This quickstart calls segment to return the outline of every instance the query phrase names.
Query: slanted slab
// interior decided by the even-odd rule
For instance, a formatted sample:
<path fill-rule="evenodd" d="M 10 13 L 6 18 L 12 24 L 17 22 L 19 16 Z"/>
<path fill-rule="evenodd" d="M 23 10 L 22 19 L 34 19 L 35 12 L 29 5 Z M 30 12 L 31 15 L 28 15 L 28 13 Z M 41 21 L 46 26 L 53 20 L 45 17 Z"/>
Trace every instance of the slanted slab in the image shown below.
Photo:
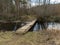
<path fill-rule="evenodd" d="M 36 19 L 34 20 L 31 22 L 30 22 L 24 26 L 16 30 L 16 33 L 20 34 L 24 34 L 25 33 L 28 31 L 29 31 L 30 28 L 34 25 L 37 20 Z"/>

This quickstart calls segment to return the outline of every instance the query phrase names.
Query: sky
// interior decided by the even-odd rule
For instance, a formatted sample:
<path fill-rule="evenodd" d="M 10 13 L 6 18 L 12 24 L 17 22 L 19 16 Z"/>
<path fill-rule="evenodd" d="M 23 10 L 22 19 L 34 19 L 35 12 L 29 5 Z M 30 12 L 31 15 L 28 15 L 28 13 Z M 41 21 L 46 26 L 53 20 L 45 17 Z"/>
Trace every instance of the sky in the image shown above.
<path fill-rule="evenodd" d="M 60 3 L 60 0 L 51 0 L 51 4 L 56 3 Z M 35 6 L 35 1 L 37 0 L 32 0 L 32 6 Z M 37 5 L 38 5 L 38 4 L 37 3 Z"/>
<path fill-rule="evenodd" d="M 51 0 L 52 3 L 56 2 L 54 3 L 60 3 L 60 0 Z"/>
<path fill-rule="evenodd" d="M 60 1 L 60 0 L 51 0 L 51 2 L 54 2 L 59 3 Z M 30 1 L 35 2 L 37 0 L 32 0 Z"/>
<path fill-rule="evenodd" d="M 60 0 L 51 0 L 51 4 L 56 3 L 60 3 Z M 35 2 L 38 0 L 31 0 L 31 6 L 35 6 Z M 14 0 L 13 3 L 14 4 L 15 4 Z M 36 5 L 38 5 L 37 2 Z M 42 0 L 42 1 L 43 1 L 44 0 Z M 42 3 L 41 2 L 41 4 L 42 4 Z"/>

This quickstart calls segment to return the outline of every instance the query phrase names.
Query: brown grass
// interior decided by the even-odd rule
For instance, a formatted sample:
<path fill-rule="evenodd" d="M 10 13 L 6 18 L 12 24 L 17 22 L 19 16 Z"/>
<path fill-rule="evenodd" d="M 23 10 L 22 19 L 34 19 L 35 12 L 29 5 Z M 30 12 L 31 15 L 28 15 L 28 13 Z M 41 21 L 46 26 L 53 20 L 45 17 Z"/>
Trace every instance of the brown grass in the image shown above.
<path fill-rule="evenodd" d="M 22 35 L 15 34 L 15 32 L 9 32 L 11 31 L 7 32 L 9 31 L 5 32 L 0 32 L 0 45 L 60 45 L 60 31 L 49 31 L 45 30 L 43 31 L 31 32 L 26 33 L 28 34 Z"/>

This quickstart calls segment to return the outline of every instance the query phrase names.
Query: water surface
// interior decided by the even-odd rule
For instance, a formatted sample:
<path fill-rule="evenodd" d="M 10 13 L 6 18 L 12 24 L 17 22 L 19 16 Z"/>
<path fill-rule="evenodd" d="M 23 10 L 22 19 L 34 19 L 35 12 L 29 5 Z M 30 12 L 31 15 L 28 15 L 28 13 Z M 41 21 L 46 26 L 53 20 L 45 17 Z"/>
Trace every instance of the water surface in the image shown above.
<path fill-rule="evenodd" d="M 57 23 L 53 22 L 55 23 L 51 22 L 49 24 L 48 22 L 47 29 L 48 30 L 52 30 L 52 29 L 56 30 L 60 30 L 60 23 Z M 36 23 L 33 29 L 33 31 L 43 30 L 42 29 L 42 28 L 41 24 Z"/>

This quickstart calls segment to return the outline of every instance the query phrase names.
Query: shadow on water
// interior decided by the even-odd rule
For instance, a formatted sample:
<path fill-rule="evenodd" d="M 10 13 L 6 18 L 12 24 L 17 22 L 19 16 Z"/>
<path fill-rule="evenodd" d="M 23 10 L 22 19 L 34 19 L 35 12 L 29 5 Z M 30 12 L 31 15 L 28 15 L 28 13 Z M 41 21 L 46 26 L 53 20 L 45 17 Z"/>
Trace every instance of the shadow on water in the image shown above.
<path fill-rule="evenodd" d="M 33 28 L 33 31 L 37 31 L 42 30 L 42 27 L 40 23 L 36 22 L 36 23 Z"/>
<path fill-rule="evenodd" d="M 20 23 L 0 23 L 0 31 L 15 31 L 19 28 L 27 24 L 23 22 L 18 22 Z"/>
<path fill-rule="evenodd" d="M 31 27 L 32 28 L 28 30 L 31 31 L 37 31 L 42 29 L 41 26 L 40 22 L 39 24 L 38 21 L 34 22 L 36 23 Z"/>

